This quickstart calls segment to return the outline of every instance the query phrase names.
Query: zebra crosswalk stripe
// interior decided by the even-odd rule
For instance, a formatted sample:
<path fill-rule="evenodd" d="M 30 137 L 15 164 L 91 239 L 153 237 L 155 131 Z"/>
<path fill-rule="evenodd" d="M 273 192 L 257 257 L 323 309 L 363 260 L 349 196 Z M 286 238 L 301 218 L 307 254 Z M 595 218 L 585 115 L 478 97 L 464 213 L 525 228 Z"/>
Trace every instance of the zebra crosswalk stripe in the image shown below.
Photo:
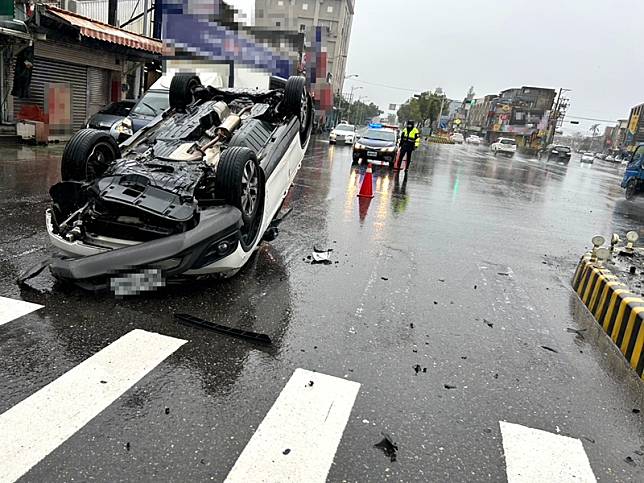
<path fill-rule="evenodd" d="M 500 425 L 504 450 L 508 483 L 521 483 L 542 482 L 557 483 L 562 482 L 595 483 L 596 480 L 581 440 L 527 427 L 517 424 L 501 421 Z"/>
<path fill-rule="evenodd" d="M 43 307 L 43 306 L 36 304 L 4 297 L 0 297 L 0 326 L 1 326 L 16 319 L 39 309 Z"/>
<path fill-rule="evenodd" d="M 0 415 L 0 482 L 12 482 L 18 479 L 101 412 L 187 341 L 137 329 L 126 334 L 46 386 Z"/>
<path fill-rule="evenodd" d="M 246 483 L 250 481 L 301 482 L 325 482 L 360 387 L 358 383 L 323 374 L 300 369 L 296 370 L 241 454 L 226 479 L 227 483 Z"/>

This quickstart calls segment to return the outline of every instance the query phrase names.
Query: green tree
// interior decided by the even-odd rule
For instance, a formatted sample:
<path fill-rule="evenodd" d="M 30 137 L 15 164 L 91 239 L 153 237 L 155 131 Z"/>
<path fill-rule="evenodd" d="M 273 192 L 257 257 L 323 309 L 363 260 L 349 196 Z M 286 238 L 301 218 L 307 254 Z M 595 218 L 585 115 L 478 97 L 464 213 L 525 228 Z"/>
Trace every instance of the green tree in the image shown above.
<path fill-rule="evenodd" d="M 437 89 L 434 93 L 427 91 L 413 97 L 406 101 L 398 110 L 398 118 L 401 123 L 408 120 L 414 120 L 421 127 L 426 127 L 429 121 L 430 127 L 437 119 L 441 110 L 441 104 L 443 104 L 443 110 L 445 110 L 447 100 L 441 89 Z"/>

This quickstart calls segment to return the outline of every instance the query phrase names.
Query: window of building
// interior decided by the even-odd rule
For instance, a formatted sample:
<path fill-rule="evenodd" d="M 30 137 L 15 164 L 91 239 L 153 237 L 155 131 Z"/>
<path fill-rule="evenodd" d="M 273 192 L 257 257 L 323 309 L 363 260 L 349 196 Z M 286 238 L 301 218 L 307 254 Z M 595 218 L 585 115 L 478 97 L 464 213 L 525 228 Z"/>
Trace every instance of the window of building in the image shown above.
<path fill-rule="evenodd" d="M 277 2 L 277 6 L 280 7 L 284 6 L 284 4 L 283 0 L 278 0 Z"/>
<path fill-rule="evenodd" d="M 306 26 L 305 24 L 301 24 L 300 27 L 300 32 L 305 32 L 306 30 Z"/>
<path fill-rule="evenodd" d="M 264 11 L 262 9 L 258 9 L 257 12 L 257 16 L 258 18 L 262 18 L 264 15 Z"/>
<path fill-rule="evenodd" d="M 281 26 L 281 22 L 280 21 L 276 21 L 275 23 L 276 27 L 280 27 Z"/>
<path fill-rule="evenodd" d="M 333 6 L 329 5 L 331 6 L 327 6 L 327 13 L 333 13 Z"/>
<path fill-rule="evenodd" d="M 303 3 L 302 5 L 302 9 L 304 10 L 308 10 L 308 3 Z"/>

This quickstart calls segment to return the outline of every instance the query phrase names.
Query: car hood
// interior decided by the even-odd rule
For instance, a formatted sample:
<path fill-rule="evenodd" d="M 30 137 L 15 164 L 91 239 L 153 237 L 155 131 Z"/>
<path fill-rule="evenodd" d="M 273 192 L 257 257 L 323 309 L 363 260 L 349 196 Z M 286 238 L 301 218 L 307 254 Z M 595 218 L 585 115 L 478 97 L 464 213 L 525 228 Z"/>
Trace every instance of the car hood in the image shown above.
<path fill-rule="evenodd" d="M 114 115 L 110 114 L 96 113 L 89 119 L 88 124 L 90 128 L 105 129 L 109 128 L 115 123 L 123 118 L 123 116 Z"/>
<path fill-rule="evenodd" d="M 391 147 L 395 146 L 395 142 L 391 141 L 386 141 L 364 138 L 363 138 L 358 141 L 358 143 L 367 147 L 374 148 L 378 148 Z"/>

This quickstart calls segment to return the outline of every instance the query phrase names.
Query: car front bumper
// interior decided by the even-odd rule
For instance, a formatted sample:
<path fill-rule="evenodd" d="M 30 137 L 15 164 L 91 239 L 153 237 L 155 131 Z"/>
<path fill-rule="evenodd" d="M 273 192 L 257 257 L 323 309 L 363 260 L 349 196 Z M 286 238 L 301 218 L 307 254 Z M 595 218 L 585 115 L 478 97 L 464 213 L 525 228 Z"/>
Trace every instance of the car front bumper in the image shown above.
<path fill-rule="evenodd" d="M 358 158 L 370 160 L 386 162 L 390 162 L 394 161 L 397 154 L 397 150 L 395 148 L 393 151 L 389 150 L 379 149 L 378 148 L 374 149 L 355 149 L 354 147 L 353 154 L 354 159 L 358 159 Z"/>
<path fill-rule="evenodd" d="M 204 211 L 198 225 L 189 231 L 150 241 L 139 243 L 102 237 L 86 238 L 81 241 L 68 241 L 54 231 L 51 210 L 46 211 L 46 226 L 51 243 L 62 252 L 65 258 L 55 258 L 50 265 L 50 270 L 55 277 L 63 280 L 95 284 L 100 279 L 105 279 L 117 274 L 131 273 L 150 268 L 161 269 L 165 278 L 194 275 L 231 272 L 241 268 L 250 254 L 242 249 L 240 242 L 241 212 L 232 206 L 223 206 Z"/>

